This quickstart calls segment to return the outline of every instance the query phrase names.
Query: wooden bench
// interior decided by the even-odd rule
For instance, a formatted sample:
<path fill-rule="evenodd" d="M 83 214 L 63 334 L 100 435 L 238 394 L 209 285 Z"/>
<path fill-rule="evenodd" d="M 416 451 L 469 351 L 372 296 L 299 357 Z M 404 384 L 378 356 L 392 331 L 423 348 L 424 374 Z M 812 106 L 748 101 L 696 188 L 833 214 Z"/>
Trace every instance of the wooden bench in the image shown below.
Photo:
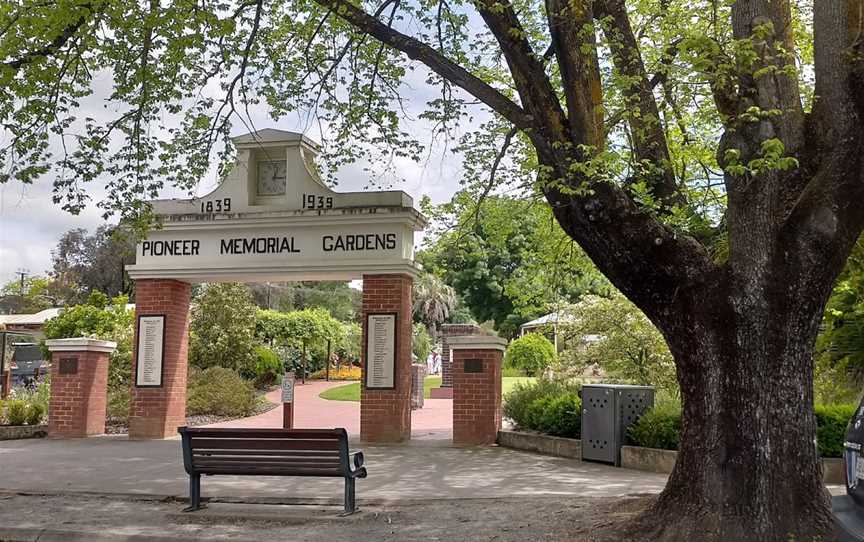
<path fill-rule="evenodd" d="M 356 512 L 355 493 L 355 479 L 367 477 L 362 451 L 349 454 L 347 433 L 345 429 L 262 429 L 196 428 L 180 427 L 178 431 L 182 438 L 184 467 L 190 478 L 190 506 L 183 511 L 193 511 L 201 508 L 200 475 L 248 475 L 281 476 L 338 477 L 345 479 L 344 500 L 344 516 Z"/>

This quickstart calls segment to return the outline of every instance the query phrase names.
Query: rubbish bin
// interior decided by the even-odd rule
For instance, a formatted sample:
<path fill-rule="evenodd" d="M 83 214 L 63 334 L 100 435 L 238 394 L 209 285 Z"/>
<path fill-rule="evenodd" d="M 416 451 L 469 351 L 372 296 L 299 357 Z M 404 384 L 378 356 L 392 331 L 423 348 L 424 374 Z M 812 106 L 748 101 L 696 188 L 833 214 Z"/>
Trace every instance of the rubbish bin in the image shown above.
<path fill-rule="evenodd" d="M 610 463 L 620 467 L 620 448 L 624 445 L 627 428 L 638 420 L 641 415 L 654 406 L 654 388 L 650 386 L 643 386 L 608 384 L 593 384 L 582 386 L 582 419 L 581 426 L 582 460 Z"/>

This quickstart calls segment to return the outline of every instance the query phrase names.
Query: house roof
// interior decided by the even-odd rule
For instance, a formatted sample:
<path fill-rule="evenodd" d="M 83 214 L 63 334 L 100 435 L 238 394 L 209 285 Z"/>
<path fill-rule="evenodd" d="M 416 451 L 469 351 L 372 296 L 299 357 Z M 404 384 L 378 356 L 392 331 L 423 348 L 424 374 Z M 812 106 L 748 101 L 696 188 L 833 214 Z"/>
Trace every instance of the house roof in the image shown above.
<path fill-rule="evenodd" d="M 561 312 L 555 312 L 543 316 L 531 321 L 525 323 L 520 326 L 521 329 L 533 328 L 548 325 L 556 324 L 559 322 L 572 322 L 573 318 L 572 315 Z"/>
<path fill-rule="evenodd" d="M 64 307 L 56 307 L 47 309 L 32 314 L 16 314 L 0 315 L 0 324 L 9 325 L 42 325 L 48 320 L 58 316 Z M 127 311 L 135 308 L 135 304 L 126 304 Z"/>

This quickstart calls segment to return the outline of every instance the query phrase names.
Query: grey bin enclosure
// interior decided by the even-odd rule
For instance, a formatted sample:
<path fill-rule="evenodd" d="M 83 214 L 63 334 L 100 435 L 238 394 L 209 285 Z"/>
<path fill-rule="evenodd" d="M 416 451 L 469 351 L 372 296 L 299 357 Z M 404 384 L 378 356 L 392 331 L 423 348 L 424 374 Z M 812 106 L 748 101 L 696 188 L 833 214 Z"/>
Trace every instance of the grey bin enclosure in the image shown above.
<path fill-rule="evenodd" d="M 627 428 L 645 412 L 654 406 L 654 388 L 650 386 L 593 384 L 582 386 L 582 412 L 581 427 L 582 459 L 610 463 L 620 466 L 620 450 L 625 441 Z"/>

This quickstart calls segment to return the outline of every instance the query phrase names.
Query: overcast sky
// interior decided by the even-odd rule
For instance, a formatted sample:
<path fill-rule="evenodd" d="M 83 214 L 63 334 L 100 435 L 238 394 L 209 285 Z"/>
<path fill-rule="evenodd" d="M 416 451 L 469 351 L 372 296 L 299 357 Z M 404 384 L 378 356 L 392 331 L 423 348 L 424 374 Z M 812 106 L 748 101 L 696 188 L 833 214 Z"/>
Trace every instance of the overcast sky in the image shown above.
<path fill-rule="evenodd" d="M 63 233 L 74 228 L 85 228 L 91 231 L 104 222 L 95 203 L 105 194 L 95 183 L 89 190 L 93 200 L 86 210 L 77 216 L 70 215 L 53 204 L 51 197 L 51 177 L 46 177 L 40 182 L 27 186 L 14 182 L 0 186 L 0 283 L 4 283 L 16 277 L 16 271 L 23 269 L 34 275 L 43 274 L 51 267 L 51 251 Z M 449 200 L 458 189 L 461 168 L 460 159 L 441 142 L 432 146 L 428 159 L 419 164 L 407 159 L 396 160 L 398 175 L 406 181 L 393 186 L 410 194 L 414 199 L 416 208 L 422 195 L 429 195 L 435 203 Z M 251 112 L 257 129 L 270 128 L 305 132 L 313 139 L 319 139 L 314 132 L 305 129 L 305 121 L 289 118 L 276 122 L 272 121 L 264 109 Z M 337 191 L 365 190 L 369 179 L 361 163 L 345 168 L 338 173 L 339 183 Z M 406 97 L 418 112 L 433 91 L 422 83 L 425 74 L 415 72 L 414 79 L 419 85 L 410 84 Z M 89 116 L 106 117 L 102 101 L 94 96 L 83 101 L 79 118 Z M 430 126 L 416 123 L 409 128 L 423 143 L 431 143 Z M 208 193 L 217 184 L 214 170 L 197 190 L 199 195 Z M 178 197 L 179 193 L 167 191 L 161 197 Z M 235 128 L 233 136 L 246 132 L 244 128 Z"/>

